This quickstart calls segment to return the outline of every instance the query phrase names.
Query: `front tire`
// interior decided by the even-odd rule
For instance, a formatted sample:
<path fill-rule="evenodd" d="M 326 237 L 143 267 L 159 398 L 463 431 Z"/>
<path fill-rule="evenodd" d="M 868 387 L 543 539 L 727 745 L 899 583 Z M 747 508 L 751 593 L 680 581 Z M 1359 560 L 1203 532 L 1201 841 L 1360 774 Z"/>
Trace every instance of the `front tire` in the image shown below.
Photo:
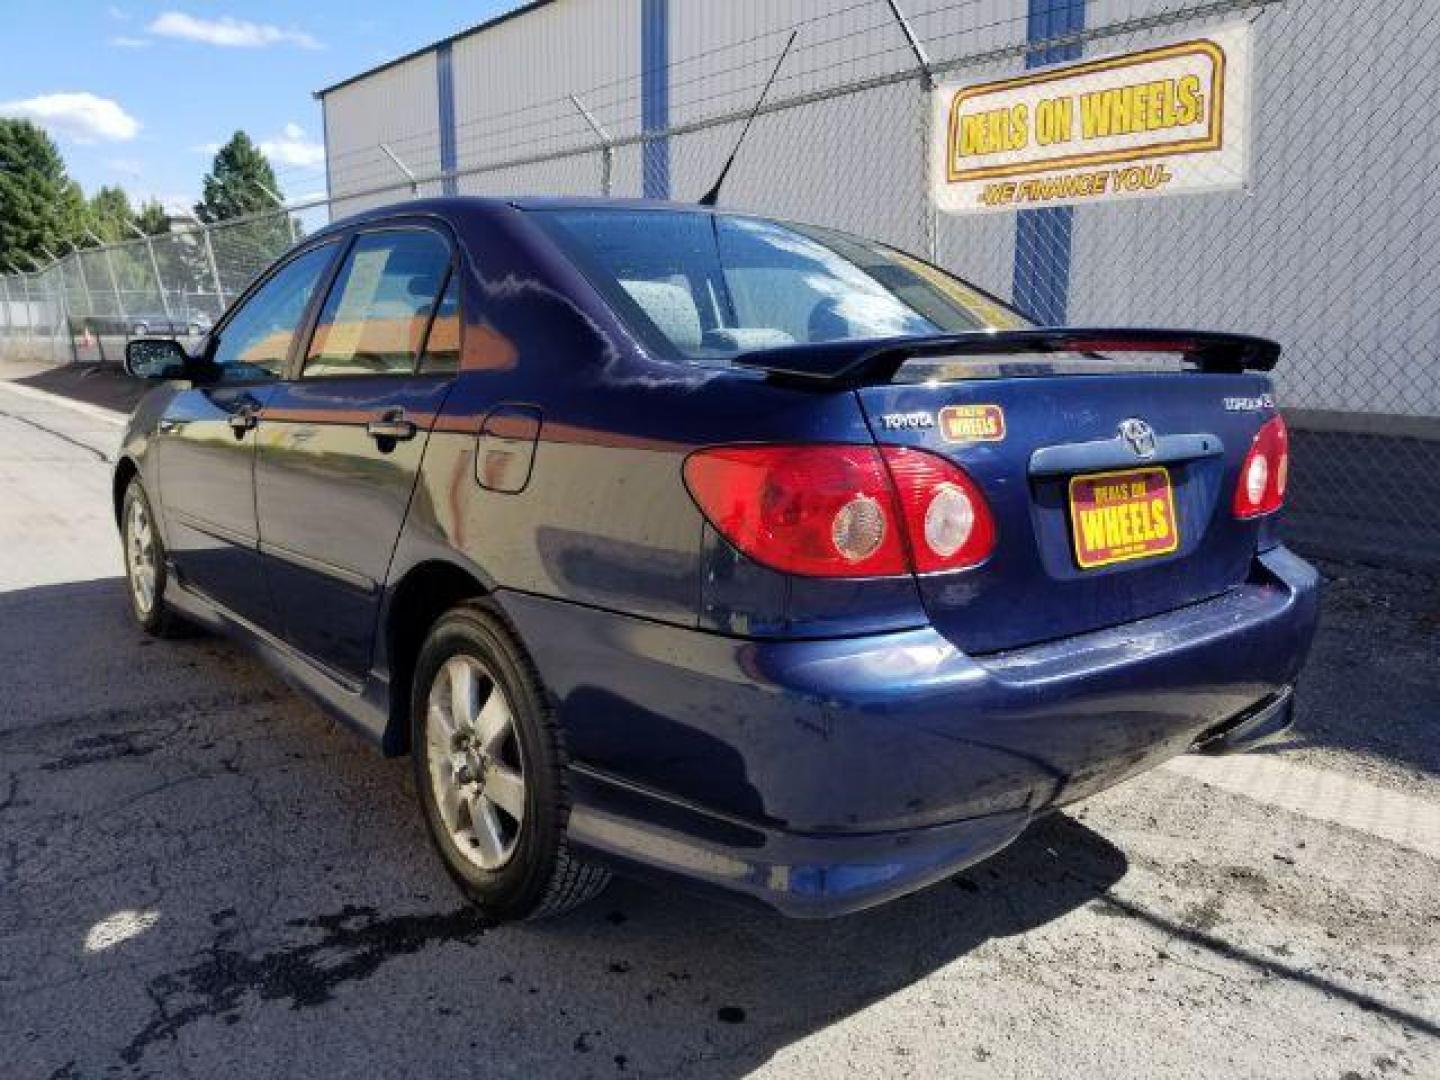
<path fill-rule="evenodd" d="M 128 595 L 132 612 L 138 624 L 145 633 L 158 637 L 176 636 L 180 622 L 165 602 L 164 596 L 168 581 L 165 550 L 150 504 L 139 479 L 135 477 L 127 486 L 122 503 L 121 521 L 122 539 Z"/>
<path fill-rule="evenodd" d="M 581 862 L 571 851 L 566 838 L 569 804 L 564 778 L 565 755 L 561 733 L 534 667 L 505 625 L 487 608 L 471 602 L 444 614 L 427 636 L 417 662 L 412 695 L 412 759 L 417 787 L 428 831 L 450 876 L 489 922 L 501 922 L 558 915 L 597 895 L 610 879 L 607 870 Z"/>

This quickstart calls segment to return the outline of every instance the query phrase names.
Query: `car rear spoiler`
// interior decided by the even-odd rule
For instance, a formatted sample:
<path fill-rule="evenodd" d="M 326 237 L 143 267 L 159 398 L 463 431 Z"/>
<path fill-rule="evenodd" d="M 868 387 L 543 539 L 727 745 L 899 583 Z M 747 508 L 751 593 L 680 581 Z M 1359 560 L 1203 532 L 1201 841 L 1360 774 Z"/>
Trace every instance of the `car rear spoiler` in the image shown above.
<path fill-rule="evenodd" d="M 732 361 L 737 365 L 763 370 L 779 381 L 834 388 L 889 382 L 907 360 L 924 357 L 995 357 L 1019 354 L 1054 353 L 1177 353 L 1204 372 L 1272 371 L 1282 351 L 1276 342 L 1258 337 L 1220 332 L 1130 328 L 1036 328 L 1023 330 L 979 331 L 922 337 L 872 338 L 777 347 L 740 354 Z"/>

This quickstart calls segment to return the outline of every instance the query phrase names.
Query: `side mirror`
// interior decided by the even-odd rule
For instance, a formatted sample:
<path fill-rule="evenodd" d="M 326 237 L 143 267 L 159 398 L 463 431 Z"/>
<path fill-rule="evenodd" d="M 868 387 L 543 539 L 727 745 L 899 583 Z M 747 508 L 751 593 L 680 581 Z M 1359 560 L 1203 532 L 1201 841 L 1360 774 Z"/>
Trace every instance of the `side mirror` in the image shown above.
<path fill-rule="evenodd" d="M 127 374 L 135 378 L 159 380 L 185 378 L 190 361 L 188 355 L 177 341 L 167 338 L 139 338 L 126 342 L 124 368 Z"/>

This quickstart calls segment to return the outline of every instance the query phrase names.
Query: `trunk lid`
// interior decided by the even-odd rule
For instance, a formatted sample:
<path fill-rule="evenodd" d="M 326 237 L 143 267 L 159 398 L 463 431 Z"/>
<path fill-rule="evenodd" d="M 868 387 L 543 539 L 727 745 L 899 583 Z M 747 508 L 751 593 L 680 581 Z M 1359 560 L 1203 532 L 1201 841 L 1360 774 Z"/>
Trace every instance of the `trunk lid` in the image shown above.
<path fill-rule="evenodd" d="M 1232 496 L 1243 460 L 1261 424 L 1274 413 L 1268 378 L 1246 373 L 1110 370 L 1092 363 L 1089 373 L 1044 374 L 861 386 L 855 390 L 877 442 L 932 450 L 962 466 L 984 490 L 996 519 L 998 546 L 987 563 L 969 570 L 917 577 L 926 612 L 941 632 L 970 653 L 985 654 L 1128 622 L 1217 596 L 1247 580 L 1261 525 L 1232 516 Z"/>

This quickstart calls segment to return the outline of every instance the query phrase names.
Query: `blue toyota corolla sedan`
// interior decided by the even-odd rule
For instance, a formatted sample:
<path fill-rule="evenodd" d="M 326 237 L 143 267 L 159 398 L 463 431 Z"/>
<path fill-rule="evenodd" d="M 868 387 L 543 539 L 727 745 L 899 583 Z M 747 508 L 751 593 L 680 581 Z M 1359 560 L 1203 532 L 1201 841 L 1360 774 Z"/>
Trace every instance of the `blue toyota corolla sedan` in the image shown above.
<path fill-rule="evenodd" d="M 597 893 L 612 869 L 670 874 L 803 917 L 845 914 L 918 889 L 1002 849 L 1038 817 L 1183 753 L 1243 750 L 1284 730 L 1317 617 L 1317 576 L 1276 535 L 1288 471 L 1288 438 L 1267 378 L 1280 350 L 1267 340 L 1208 331 L 1037 328 L 992 296 L 909 254 L 835 231 L 700 207 L 640 202 L 447 198 L 369 211 L 299 243 L 241 296 L 193 355 L 173 340 L 132 341 L 126 367 L 158 383 L 133 414 L 113 481 L 134 616 L 152 634 L 195 623 L 240 638 L 389 754 L 411 754 L 425 821 L 447 870 L 490 920 L 555 914 Z"/>

